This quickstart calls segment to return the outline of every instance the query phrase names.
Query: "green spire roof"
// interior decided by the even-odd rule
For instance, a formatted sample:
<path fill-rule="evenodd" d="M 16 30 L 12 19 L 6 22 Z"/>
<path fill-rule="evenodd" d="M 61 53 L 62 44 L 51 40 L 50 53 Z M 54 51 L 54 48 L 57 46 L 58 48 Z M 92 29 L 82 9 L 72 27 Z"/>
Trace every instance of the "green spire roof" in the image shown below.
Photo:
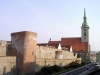
<path fill-rule="evenodd" d="M 83 20 L 82 27 L 89 27 L 87 23 L 87 20 L 85 8 L 84 9 L 84 15 Z"/>
<path fill-rule="evenodd" d="M 85 9 L 84 7 L 84 18 L 86 18 L 86 14 Z"/>

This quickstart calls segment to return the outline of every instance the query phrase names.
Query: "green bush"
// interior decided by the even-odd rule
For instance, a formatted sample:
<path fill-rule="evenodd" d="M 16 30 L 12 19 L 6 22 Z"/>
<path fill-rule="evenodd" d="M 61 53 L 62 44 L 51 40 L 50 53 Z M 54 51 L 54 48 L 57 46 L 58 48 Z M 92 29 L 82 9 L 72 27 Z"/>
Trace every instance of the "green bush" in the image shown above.
<path fill-rule="evenodd" d="M 61 67 L 60 67 L 56 65 L 50 67 L 54 70 L 52 71 L 59 72 L 61 69 Z"/>
<path fill-rule="evenodd" d="M 49 74 L 52 74 L 53 70 L 52 68 L 48 67 L 44 67 L 40 70 Z"/>
<path fill-rule="evenodd" d="M 68 69 L 72 67 L 69 65 L 65 65 L 67 66 L 63 66 L 63 68 Z"/>
<path fill-rule="evenodd" d="M 67 70 L 74 68 L 77 68 L 81 66 L 81 65 L 76 62 L 73 62 L 68 65 L 61 67 L 60 67 L 56 65 L 48 67 L 43 67 L 41 70 L 41 72 L 46 72 L 44 73 L 52 74 L 56 73 Z"/>
<path fill-rule="evenodd" d="M 76 68 L 82 66 L 76 62 L 73 62 L 69 64 L 72 68 Z"/>
<path fill-rule="evenodd" d="M 48 67 L 44 67 L 40 70 L 49 74 L 50 74 L 54 73 L 59 72 L 63 69 L 62 68 L 56 65 Z"/>

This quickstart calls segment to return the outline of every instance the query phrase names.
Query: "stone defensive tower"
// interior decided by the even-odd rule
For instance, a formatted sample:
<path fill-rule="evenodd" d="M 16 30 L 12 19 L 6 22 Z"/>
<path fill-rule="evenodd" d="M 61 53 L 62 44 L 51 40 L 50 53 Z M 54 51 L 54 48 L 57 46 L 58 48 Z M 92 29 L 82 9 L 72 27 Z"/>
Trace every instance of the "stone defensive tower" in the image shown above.
<path fill-rule="evenodd" d="M 37 33 L 28 31 L 23 31 L 21 32 L 16 32 L 11 34 L 11 40 L 13 49 L 12 52 L 14 53 L 15 52 L 17 59 L 17 66 L 18 72 L 20 72 L 21 74 L 25 73 L 23 74 L 32 73 L 33 72 L 34 74 L 35 68 L 36 54 L 37 40 L 36 41 L 37 37 Z"/>

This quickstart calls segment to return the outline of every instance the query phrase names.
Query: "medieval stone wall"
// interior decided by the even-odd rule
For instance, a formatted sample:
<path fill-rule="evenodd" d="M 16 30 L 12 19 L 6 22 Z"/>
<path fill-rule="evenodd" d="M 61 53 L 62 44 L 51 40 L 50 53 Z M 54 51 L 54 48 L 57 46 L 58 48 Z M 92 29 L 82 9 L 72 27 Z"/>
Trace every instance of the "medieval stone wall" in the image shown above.
<path fill-rule="evenodd" d="M 20 71 L 24 73 L 29 73 L 33 72 L 38 71 L 44 66 L 50 66 L 57 65 L 62 66 L 67 65 L 73 61 L 76 61 L 77 57 L 77 53 L 76 55 L 72 52 L 62 50 L 58 49 L 53 48 L 55 47 L 49 46 L 38 46 L 37 43 L 37 39 L 36 41 L 37 34 L 35 32 L 23 31 L 24 32 L 20 32 L 12 33 L 11 35 L 12 47 L 12 51 L 13 53 L 11 54 L 15 54 L 17 59 L 17 63 L 18 71 Z"/>
<path fill-rule="evenodd" d="M 37 58 L 36 61 L 35 71 L 37 72 L 41 70 L 42 67 L 47 66 L 51 66 L 55 65 L 62 66 L 68 65 L 70 63 L 74 61 L 76 61 L 76 59 L 43 59 L 39 58 L 41 59 Z"/>
<path fill-rule="evenodd" d="M 0 75 L 16 75 L 16 57 L 14 56 L 8 56 L 10 57 L 6 56 L 8 57 L 4 56 L 0 56 Z"/>
<path fill-rule="evenodd" d="M 75 54 L 72 52 L 67 51 L 63 50 L 55 49 L 54 47 L 42 46 L 37 46 L 36 53 L 36 58 L 42 58 L 46 59 L 44 58 L 49 59 L 57 59 L 57 57 L 60 59 L 72 59 L 77 58 L 77 54 Z M 59 58 L 60 55 L 61 58 Z"/>
<path fill-rule="evenodd" d="M 54 65 L 63 66 L 67 65 L 72 62 L 77 60 L 77 54 L 76 54 L 72 52 L 61 50 L 53 48 L 55 47 L 41 46 L 37 46 L 36 55 L 36 63 L 35 70 L 36 72 L 40 70 L 41 70 L 42 67 L 47 66 L 53 66 Z"/>
<path fill-rule="evenodd" d="M 0 56 L 6 56 L 6 44 L 7 42 L 3 40 L 1 40 L 0 43 Z"/>
<path fill-rule="evenodd" d="M 37 46 L 36 53 L 36 58 L 50 58 L 55 59 L 55 52 L 57 49 L 51 47 L 45 46 Z"/>

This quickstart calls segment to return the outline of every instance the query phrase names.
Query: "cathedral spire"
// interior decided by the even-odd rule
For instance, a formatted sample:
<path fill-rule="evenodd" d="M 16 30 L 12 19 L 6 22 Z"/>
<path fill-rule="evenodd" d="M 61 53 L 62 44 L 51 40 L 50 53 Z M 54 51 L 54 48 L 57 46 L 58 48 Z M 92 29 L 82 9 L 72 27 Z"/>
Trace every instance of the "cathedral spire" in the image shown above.
<path fill-rule="evenodd" d="M 85 9 L 84 7 L 84 18 L 86 18 L 86 14 Z"/>
<path fill-rule="evenodd" d="M 87 20 L 85 8 L 84 7 L 84 12 L 83 21 L 81 29 L 81 39 L 82 37 L 81 41 L 84 42 L 89 42 L 89 29 L 90 29 L 87 23 Z"/>
<path fill-rule="evenodd" d="M 87 20 L 85 8 L 84 9 L 84 15 L 83 20 L 82 27 L 89 27 L 87 23 Z"/>

